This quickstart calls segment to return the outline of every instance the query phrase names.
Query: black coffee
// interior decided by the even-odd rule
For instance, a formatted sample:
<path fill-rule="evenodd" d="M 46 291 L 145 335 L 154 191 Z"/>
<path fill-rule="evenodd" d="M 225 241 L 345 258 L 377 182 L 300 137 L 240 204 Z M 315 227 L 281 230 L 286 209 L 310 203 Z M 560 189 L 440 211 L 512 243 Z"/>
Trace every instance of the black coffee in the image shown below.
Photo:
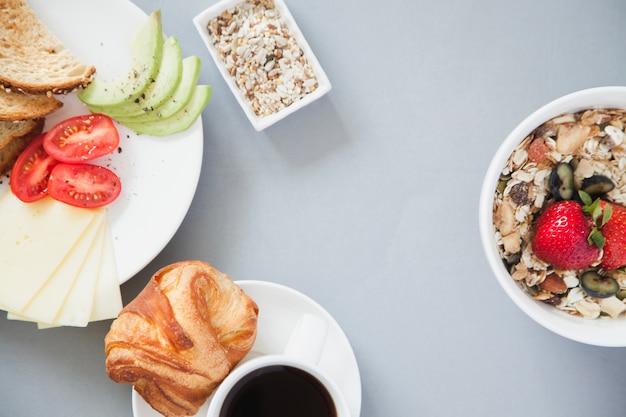
<path fill-rule="evenodd" d="M 324 386 L 313 376 L 297 368 L 281 365 L 274 365 L 252 371 L 235 384 L 226 398 L 220 412 L 219 417 L 337 417 L 336 410 L 330 395 Z"/>

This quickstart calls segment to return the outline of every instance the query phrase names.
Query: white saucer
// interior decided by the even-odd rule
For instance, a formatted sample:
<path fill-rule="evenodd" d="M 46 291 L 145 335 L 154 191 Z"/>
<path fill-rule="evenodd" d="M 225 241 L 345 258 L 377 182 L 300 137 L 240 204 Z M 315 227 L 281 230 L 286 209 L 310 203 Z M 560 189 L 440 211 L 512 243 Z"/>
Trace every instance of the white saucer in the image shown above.
<path fill-rule="evenodd" d="M 361 406 L 361 386 L 360 375 L 356 359 L 350 344 L 342 329 L 330 314 L 316 302 L 300 292 L 285 286 L 273 283 L 261 281 L 237 281 L 236 283 L 251 297 L 255 300 L 259 308 L 259 315 L 257 335 L 252 354 L 271 354 L 282 353 L 292 331 L 301 315 L 308 313 L 316 315 L 326 320 L 329 325 L 327 339 L 319 364 L 337 383 L 342 390 L 350 407 L 352 417 L 359 417 Z M 154 410 L 133 389 L 132 396 L 132 409 L 135 417 L 163 417 Z M 195 417 L 205 417 L 208 409 L 206 402 L 197 413 Z"/>

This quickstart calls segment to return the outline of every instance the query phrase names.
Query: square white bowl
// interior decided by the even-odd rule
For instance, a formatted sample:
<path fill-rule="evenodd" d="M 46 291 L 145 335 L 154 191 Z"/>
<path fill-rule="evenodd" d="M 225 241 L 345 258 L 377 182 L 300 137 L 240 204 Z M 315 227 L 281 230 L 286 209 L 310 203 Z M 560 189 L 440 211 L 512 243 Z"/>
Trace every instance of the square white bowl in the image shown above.
<path fill-rule="evenodd" d="M 291 35 L 295 39 L 312 69 L 318 82 L 318 87 L 298 100 L 278 111 L 266 116 L 256 116 L 250 102 L 236 84 L 234 77 L 230 75 L 224 62 L 208 33 L 207 26 L 210 21 L 224 12 L 245 1 L 246 0 L 223 0 L 206 9 L 194 18 L 193 22 L 198 32 L 205 44 L 219 71 L 255 129 L 260 131 L 282 119 L 323 96 L 331 89 L 331 83 L 300 30 L 283 0 L 273 0 L 274 4 Z"/>

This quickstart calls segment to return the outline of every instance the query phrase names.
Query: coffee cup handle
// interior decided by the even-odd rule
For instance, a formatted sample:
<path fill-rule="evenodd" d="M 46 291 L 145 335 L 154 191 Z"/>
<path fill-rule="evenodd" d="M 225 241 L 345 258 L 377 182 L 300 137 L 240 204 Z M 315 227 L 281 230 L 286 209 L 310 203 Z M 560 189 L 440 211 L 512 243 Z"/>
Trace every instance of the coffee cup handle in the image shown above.
<path fill-rule="evenodd" d="M 290 336 L 283 353 L 287 356 L 293 357 L 315 364 L 319 363 L 324 347 L 326 341 L 328 330 L 328 325 L 326 321 L 312 314 L 307 314 L 301 316 Z"/>

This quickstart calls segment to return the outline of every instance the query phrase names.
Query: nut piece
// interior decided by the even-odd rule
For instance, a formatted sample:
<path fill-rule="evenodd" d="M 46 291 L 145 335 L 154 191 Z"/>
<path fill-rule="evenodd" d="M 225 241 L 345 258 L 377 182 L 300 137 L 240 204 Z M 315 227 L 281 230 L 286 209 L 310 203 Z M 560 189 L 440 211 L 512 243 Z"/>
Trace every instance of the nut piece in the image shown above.
<path fill-rule="evenodd" d="M 502 235 L 506 236 L 515 230 L 515 210 L 507 200 L 502 203 L 497 209 L 494 215 L 494 222 L 496 226 Z"/>
<path fill-rule="evenodd" d="M 600 299 L 598 302 L 600 306 L 602 311 L 606 313 L 613 318 L 617 318 L 620 314 L 626 310 L 626 305 L 620 300 L 616 297 L 610 297 L 608 298 Z"/>
<path fill-rule="evenodd" d="M 565 282 L 563 278 L 556 274 L 553 273 L 546 276 L 545 280 L 539 284 L 540 288 L 545 291 L 556 294 L 561 294 L 567 291 L 568 287 Z"/>
<path fill-rule="evenodd" d="M 514 232 L 502 237 L 503 246 L 505 251 L 509 253 L 515 253 L 521 251 L 521 236 L 519 232 Z"/>
<path fill-rule="evenodd" d="M 558 132 L 556 142 L 556 150 L 562 154 L 571 154 L 581 147 L 589 135 L 591 130 L 590 126 L 585 126 L 577 124 L 561 124 L 558 128 Z"/>

